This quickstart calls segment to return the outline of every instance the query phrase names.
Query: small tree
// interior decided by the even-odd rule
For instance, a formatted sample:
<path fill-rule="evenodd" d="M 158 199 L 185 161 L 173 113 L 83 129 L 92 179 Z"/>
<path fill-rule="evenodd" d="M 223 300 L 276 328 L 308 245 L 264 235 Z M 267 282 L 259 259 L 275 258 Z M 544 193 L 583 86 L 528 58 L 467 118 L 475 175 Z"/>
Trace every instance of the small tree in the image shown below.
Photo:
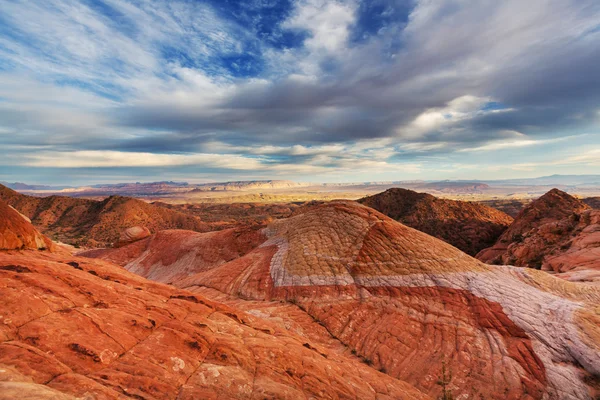
<path fill-rule="evenodd" d="M 439 400 L 453 400 L 452 394 L 448 386 L 452 379 L 452 374 L 451 370 L 446 371 L 446 364 L 444 360 L 442 362 L 442 373 L 437 382 L 442 388 L 442 394 Z"/>

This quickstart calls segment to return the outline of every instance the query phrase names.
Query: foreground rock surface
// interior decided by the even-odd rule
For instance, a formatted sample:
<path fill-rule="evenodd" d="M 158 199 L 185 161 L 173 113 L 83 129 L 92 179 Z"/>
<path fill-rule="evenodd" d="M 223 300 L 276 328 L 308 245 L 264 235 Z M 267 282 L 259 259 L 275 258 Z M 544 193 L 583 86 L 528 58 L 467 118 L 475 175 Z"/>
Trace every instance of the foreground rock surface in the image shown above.
<path fill-rule="evenodd" d="M 477 258 L 487 263 L 513 265 L 555 272 L 560 277 L 574 281 L 585 281 L 600 284 L 600 210 L 593 210 L 582 201 L 559 190 L 553 189 L 523 209 L 513 223 L 499 239 L 493 247 L 484 250 L 478 254 Z"/>
<path fill-rule="evenodd" d="M 483 249 L 493 244 L 502 233 L 512 222 L 512 217 L 496 209 L 477 203 L 437 198 L 427 193 L 418 193 L 411 190 L 397 188 L 393 188 L 384 192 L 358 200 L 361 203 L 375 209 L 397 221 L 445 241 L 449 243 L 470 255 L 474 255 Z"/>
<path fill-rule="evenodd" d="M 397 399 L 426 399 L 431 398 L 406 383 L 373 369 L 351 354 L 338 341 L 318 342 L 317 337 L 291 331 L 251 310 L 246 311 L 208 299 L 202 295 L 146 280 L 106 261 L 47 252 L 9 250 L 0 253 L 0 399 L 145 399 L 287 399 L 310 398 Z"/>
<path fill-rule="evenodd" d="M 156 258 L 160 242 L 150 243 L 141 251 L 133 249 L 136 244 L 89 255 L 115 259 L 127 268 L 202 295 L 213 297 L 286 329 L 344 354 L 356 355 L 366 364 L 392 378 L 407 382 L 434 398 L 440 394 L 438 382 L 444 362 L 452 372 L 451 390 L 455 398 L 475 399 L 592 399 L 596 394 L 597 377 L 600 372 L 600 289 L 591 285 L 569 283 L 540 271 L 509 267 L 497 267 L 486 265 L 443 242 L 399 223 L 374 210 L 354 202 L 339 201 L 305 208 L 289 219 L 272 222 L 257 239 L 261 244 L 245 254 L 228 262 L 211 263 L 202 257 L 204 265 L 186 277 L 181 264 Z M 187 250 L 174 244 L 173 251 L 184 257 Z M 183 273 L 173 280 L 176 270 Z"/>

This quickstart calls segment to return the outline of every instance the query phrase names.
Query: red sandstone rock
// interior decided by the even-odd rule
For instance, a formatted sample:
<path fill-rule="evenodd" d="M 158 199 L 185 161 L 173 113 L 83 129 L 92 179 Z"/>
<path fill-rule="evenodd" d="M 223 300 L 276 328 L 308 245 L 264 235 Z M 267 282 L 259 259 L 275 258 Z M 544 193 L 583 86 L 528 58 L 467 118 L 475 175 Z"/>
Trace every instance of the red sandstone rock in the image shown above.
<path fill-rule="evenodd" d="M 123 266 L 127 265 L 128 270 L 137 274 L 156 281 L 170 283 L 196 273 L 204 271 L 238 258 L 248 253 L 267 239 L 257 228 L 233 228 L 212 232 L 202 233 L 180 230 L 165 230 L 134 244 L 114 249 L 96 249 L 82 252 L 78 254 L 87 257 L 101 258 Z"/>
<path fill-rule="evenodd" d="M 115 243 L 114 247 L 121 247 L 146 238 L 150 236 L 151 232 L 145 227 L 136 226 L 124 230 L 121 234 L 119 238 L 118 242 Z"/>
<path fill-rule="evenodd" d="M 441 392 L 437 383 L 444 362 L 452 372 L 451 390 L 455 398 L 520 399 L 584 399 L 593 396 L 593 377 L 600 373 L 600 313 L 596 306 L 600 298 L 600 289 L 589 285 L 574 284 L 553 277 L 543 272 L 510 267 L 495 267 L 483 264 L 444 242 L 398 223 L 376 211 L 353 202 L 342 201 L 307 207 L 290 218 L 273 222 L 264 232 L 269 239 L 246 254 L 225 263 L 207 263 L 197 272 L 172 282 L 178 287 L 215 298 L 270 323 L 269 329 L 287 330 L 307 339 L 306 348 L 319 353 L 330 352 L 360 359 L 367 365 L 395 379 L 407 382 L 435 398 Z M 172 280 L 169 272 L 159 272 L 177 263 L 147 262 L 140 256 L 125 264 L 125 269 L 145 265 L 141 273 L 159 280 Z M 173 242 L 171 251 L 185 256 L 191 252 L 179 247 Z M 100 256 L 105 257 L 124 251 L 128 247 L 106 251 Z M 202 249 L 194 256 L 203 260 Z M 231 382 L 235 377 L 228 375 L 224 379 Z M 150 243 L 145 252 L 153 253 Z M 311 367 L 321 371 L 320 363 Z"/>
<path fill-rule="evenodd" d="M 144 226 L 152 232 L 167 229 L 185 229 L 203 232 L 211 230 L 210 226 L 197 217 L 173 210 L 153 205 L 137 199 L 118 196 L 112 196 L 100 201 L 60 196 L 53 196 L 41 198 L 24 195 L 0 185 L 0 199 L 30 218 L 34 225 L 40 228 L 42 232 L 66 243 L 82 246 L 99 247 L 106 247 L 118 241 L 121 233 L 126 229 L 137 226 Z"/>
<path fill-rule="evenodd" d="M 512 221 L 511 217 L 501 211 L 477 203 L 437 198 L 429 194 L 415 192 L 407 189 L 393 188 L 384 192 L 358 200 L 361 203 L 375 209 L 392 218 L 402 223 L 443 240 L 471 255 L 475 255 L 481 250 L 492 245 Z"/>
<path fill-rule="evenodd" d="M 508 264 L 557 272 L 559 276 L 570 280 L 600 282 L 600 211 L 591 209 L 584 202 L 556 189 L 549 192 L 525 208 L 493 247 L 484 250 L 477 255 L 477 259 L 494 264 Z"/>
<path fill-rule="evenodd" d="M 53 249 L 54 246 L 50 240 L 44 236 L 33 227 L 28 219 L 13 208 L 0 200 L 0 250 L 25 249 Z"/>
<path fill-rule="evenodd" d="M 430 398 L 405 382 L 377 371 L 342 350 L 342 344 L 320 343 L 299 332 L 291 332 L 275 322 L 211 300 L 202 295 L 146 280 L 108 262 L 47 252 L 11 250 L 0 252 L 0 399 L 112 399 L 135 398 L 145 399 L 312 398 L 399 399 L 425 399 Z"/>

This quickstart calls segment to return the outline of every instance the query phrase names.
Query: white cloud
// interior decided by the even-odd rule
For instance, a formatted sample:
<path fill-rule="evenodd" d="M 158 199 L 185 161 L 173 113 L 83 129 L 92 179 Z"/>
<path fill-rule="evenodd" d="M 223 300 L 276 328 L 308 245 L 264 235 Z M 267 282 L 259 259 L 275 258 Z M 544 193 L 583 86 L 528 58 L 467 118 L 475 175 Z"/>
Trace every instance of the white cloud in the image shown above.
<path fill-rule="evenodd" d="M 312 36 L 306 40 L 305 45 L 312 51 L 325 51 L 329 53 L 334 53 L 344 48 L 348 39 L 349 33 L 349 25 L 354 22 L 356 4 L 337 0 L 328 1 L 326 0 L 302 0 L 297 3 L 295 13 L 283 24 L 283 28 L 307 30 Z"/>
<path fill-rule="evenodd" d="M 282 24 L 282 28 L 309 32 L 310 37 L 305 40 L 304 44 L 308 54 L 296 53 L 287 53 L 291 57 L 291 61 L 305 76 L 316 76 L 320 70 L 319 63 L 327 57 L 342 57 L 348 50 L 348 40 L 350 32 L 350 26 L 355 22 L 357 3 L 351 0 L 347 1 L 337 0 L 300 0 L 295 4 L 295 9 L 291 16 Z"/>
<path fill-rule="evenodd" d="M 491 98 L 480 97 L 469 95 L 466 95 L 456 98 L 447 103 L 445 107 L 435 108 L 431 108 L 418 115 L 408 126 L 404 126 L 397 129 L 398 135 L 408 138 L 416 138 L 430 132 L 450 127 L 459 122 L 472 118 L 481 113 L 482 106 L 489 102 Z"/>
<path fill-rule="evenodd" d="M 576 137 L 582 136 L 583 135 L 570 136 L 548 139 L 530 139 L 521 133 L 513 131 L 508 132 L 511 133 L 517 138 L 506 140 L 491 141 L 481 146 L 466 148 L 458 150 L 460 152 L 474 152 L 495 151 L 499 150 L 517 148 L 543 145 L 547 144 L 567 141 Z"/>
<path fill-rule="evenodd" d="M 110 167 L 164 167 L 196 165 L 205 167 L 233 169 L 262 169 L 263 165 L 258 159 L 233 155 L 224 156 L 219 154 L 165 154 L 134 152 L 108 151 L 84 151 L 62 152 L 51 151 L 28 154 L 23 165 L 38 167 L 81 168 Z"/>

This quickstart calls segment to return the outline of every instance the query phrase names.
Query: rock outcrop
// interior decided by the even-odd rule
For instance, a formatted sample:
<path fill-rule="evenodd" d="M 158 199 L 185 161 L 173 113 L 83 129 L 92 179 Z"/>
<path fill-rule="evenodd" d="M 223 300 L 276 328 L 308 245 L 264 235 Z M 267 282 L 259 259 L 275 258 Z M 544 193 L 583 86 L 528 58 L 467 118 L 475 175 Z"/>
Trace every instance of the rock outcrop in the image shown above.
<path fill-rule="evenodd" d="M 0 250 L 29 249 L 54 249 L 53 242 L 43 235 L 33 227 L 27 217 L 21 214 L 13 208 L 0 200 Z"/>
<path fill-rule="evenodd" d="M 119 196 L 112 196 L 100 201 L 60 196 L 36 197 L 24 195 L 0 185 L 0 199 L 11 205 L 29 218 L 46 235 L 69 244 L 90 247 L 106 247 L 118 241 L 121 233 L 126 229 L 137 226 L 144 226 L 152 232 L 167 229 L 184 229 L 203 232 L 211 230 L 210 226 L 197 217 L 173 210 L 153 205 L 137 199 Z"/>
<path fill-rule="evenodd" d="M 372 209 L 354 202 L 340 201 L 304 208 L 291 218 L 275 221 L 264 231 L 265 241 L 244 255 L 225 263 L 206 264 L 201 271 L 175 280 L 168 274 L 157 278 L 171 280 L 176 287 L 221 300 L 269 321 L 280 328 L 297 333 L 320 343 L 337 343 L 368 365 L 390 377 L 410 384 L 434 398 L 440 394 L 439 380 L 444 364 L 453 374 L 448 387 L 456 398 L 516 399 L 590 399 L 595 395 L 594 380 L 600 372 L 600 313 L 600 289 L 594 286 L 567 282 L 540 271 L 505 266 L 497 267 L 484 264 L 442 241 L 403 225 Z M 139 257 L 124 263 L 126 269 L 160 270 L 162 262 L 150 262 Z M 122 252 L 134 244 L 102 254 L 106 258 L 110 252 Z"/>
<path fill-rule="evenodd" d="M 470 255 L 474 255 L 495 243 L 497 239 L 512 222 L 512 218 L 505 213 L 478 203 L 441 199 L 425 193 L 418 193 L 407 189 L 393 188 L 384 192 L 358 200 L 361 203 L 377 210 L 397 221 L 443 240 L 449 243 Z"/>
<path fill-rule="evenodd" d="M 122 247 L 129 244 L 133 243 L 151 236 L 151 232 L 145 227 L 137 226 L 133 226 L 135 227 L 128 228 L 121 232 L 119 239 L 114 245 L 114 247 Z"/>
<path fill-rule="evenodd" d="M 258 228 L 232 228 L 219 231 L 204 233 L 199 233 L 182 230 L 169 230 L 161 231 L 151 237 L 143 239 L 132 245 L 125 246 L 115 249 L 96 249 L 80 252 L 79 255 L 86 257 L 101 258 L 122 266 L 127 265 L 128 270 L 137 274 L 153 280 L 165 283 L 171 283 L 196 273 L 206 271 L 245 255 L 266 240 L 265 235 L 260 232 Z"/>
<path fill-rule="evenodd" d="M 0 253 L 0 399 L 70 400 L 75 399 L 253 399 L 343 398 L 366 399 L 432 399 L 407 383 L 372 368 L 350 353 L 338 341 L 319 342 L 318 337 L 325 337 L 325 329 L 313 322 L 308 335 L 300 331 L 291 331 L 257 312 L 245 311 L 209 299 L 203 295 L 146 280 L 111 263 L 100 260 L 32 250 L 8 250 Z M 0 220 L 6 219 L 7 213 L 1 212 Z"/>
<path fill-rule="evenodd" d="M 554 188 L 549 192 L 527 206 L 515 219 L 513 223 L 498 240 L 494 246 L 479 253 L 477 258 L 487 263 L 513 265 L 561 273 L 557 276 L 576 281 L 590 281 L 600 283 L 600 211 L 592 209 L 582 201 Z"/>

